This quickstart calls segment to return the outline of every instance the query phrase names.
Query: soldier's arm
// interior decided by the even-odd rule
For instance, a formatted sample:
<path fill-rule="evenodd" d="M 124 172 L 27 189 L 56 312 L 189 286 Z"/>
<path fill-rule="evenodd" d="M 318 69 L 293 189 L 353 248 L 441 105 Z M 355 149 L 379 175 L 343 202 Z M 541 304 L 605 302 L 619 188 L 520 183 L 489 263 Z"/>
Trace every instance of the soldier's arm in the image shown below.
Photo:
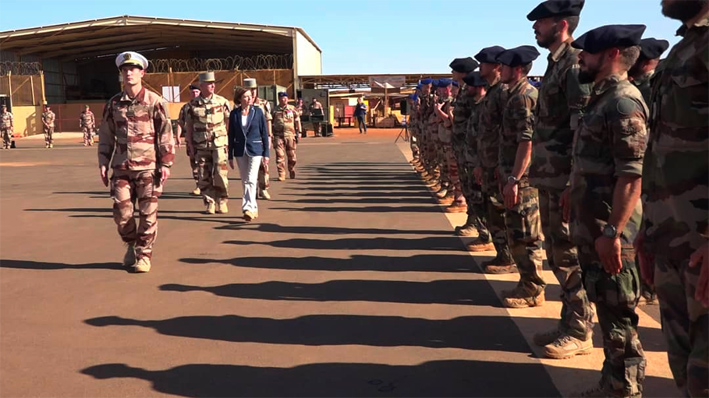
<path fill-rule="evenodd" d="M 513 108 L 507 111 L 512 113 L 514 120 L 514 127 L 517 134 L 517 138 L 518 146 L 515 160 L 511 175 L 518 179 L 521 178 L 531 161 L 532 141 L 534 126 L 533 103 L 532 99 L 527 96 L 515 96 L 507 105 Z"/>
<path fill-rule="evenodd" d="M 294 114 L 294 124 L 296 129 L 296 133 L 298 133 L 302 131 L 300 116 L 295 110 L 293 110 Z"/>
<path fill-rule="evenodd" d="M 567 103 L 570 113 L 570 127 L 574 132 L 579 124 L 581 117 L 590 97 L 591 85 L 589 84 L 581 84 L 578 78 L 580 68 L 578 64 L 576 64 L 567 70 L 565 77 L 566 97 Z"/>
<path fill-rule="evenodd" d="M 116 145 L 115 138 L 115 126 L 112 111 L 111 101 L 109 101 L 104 108 L 101 126 L 100 125 L 99 132 L 98 156 L 99 166 L 108 169 Z"/>
<path fill-rule="evenodd" d="M 188 105 L 188 107 L 185 111 L 185 140 L 188 150 L 188 154 L 193 154 L 194 152 L 193 134 L 194 128 L 193 115 L 191 106 Z"/>
<path fill-rule="evenodd" d="M 154 130 L 156 134 L 157 148 L 157 159 L 158 166 L 167 167 L 171 167 L 174 161 L 175 154 L 174 139 L 171 123 L 166 110 L 164 102 L 160 101 L 155 105 L 155 109 L 153 116 Z"/>

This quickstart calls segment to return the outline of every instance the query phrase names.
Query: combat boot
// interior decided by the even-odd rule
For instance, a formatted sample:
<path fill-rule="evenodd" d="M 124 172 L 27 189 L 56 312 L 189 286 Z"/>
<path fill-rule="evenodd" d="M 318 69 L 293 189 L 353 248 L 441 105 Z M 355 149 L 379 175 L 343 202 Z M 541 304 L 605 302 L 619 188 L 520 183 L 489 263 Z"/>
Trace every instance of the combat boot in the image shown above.
<path fill-rule="evenodd" d="M 244 219 L 247 223 L 248 222 L 252 221 L 255 217 L 254 213 L 251 213 L 253 212 L 246 210 L 248 211 L 244 211 Z"/>
<path fill-rule="evenodd" d="M 441 187 L 435 194 L 435 195 L 438 199 L 442 199 L 448 195 L 448 193 L 449 193 L 447 188 L 443 186 L 441 186 Z"/>
<path fill-rule="evenodd" d="M 558 337 L 562 336 L 562 332 L 557 328 L 544 332 L 534 333 L 533 340 L 534 344 L 538 346 L 543 347 L 554 342 Z"/>
<path fill-rule="evenodd" d="M 285 176 L 286 175 L 282 175 L 278 174 L 280 175 L 274 180 L 277 181 L 284 181 L 286 179 Z"/>
<path fill-rule="evenodd" d="M 513 259 L 500 257 L 499 253 L 494 259 L 482 263 L 483 268 L 485 273 L 492 274 L 496 274 L 517 273 L 518 271 L 517 267 Z"/>
<path fill-rule="evenodd" d="M 218 202 L 216 208 L 217 206 L 216 212 L 221 214 L 225 214 L 229 212 L 228 211 L 227 202 L 222 200 Z"/>
<path fill-rule="evenodd" d="M 190 193 L 195 196 L 199 196 L 201 195 L 201 191 L 199 187 L 197 187 Z"/>
<path fill-rule="evenodd" d="M 442 205 L 448 206 L 452 204 L 454 200 L 454 196 L 452 192 L 448 191 L 447 196 L 446 194 L 443 198 L 439 198 L 438 201 L 438 203 Z"/>
<path fill-rule="evenodd" d="M 562 334 L 551 343 L 546 345 L 544 348 L 544 355 L 549 358 L 556 359 L 566 359 L 578 355 L 584 355 L 591 354 L 593 350 L 593 343 L 591 339 L 581 340 L 566 334 Z"/>
<path fill-rule="evenodd" d="M 454 201 L 451 205 L 445 208 L 444 211 L 447 213 L 463 213 L 467 212 L 467 205 L 463 202 L 458 202 Z"/>
<path fill-rule="evenodd" d="M 463 225 L 457 226 L 455 228 L 456 233 L 460 230 L 468 227 L 472 225 L 473 225 L 474 219 L 473 215 L 469 214 L 468 214 L 465 222 Z"/>
<path fill-rule="evenodd" d="M 574 392 L 569 395 L 569 397 L 590 398 L 639 398 L 643 395 L 640 393 L 631 394 L 623 392 L 614 392 L 608 389 L 603 388 L 599 385 L 597 385 L 590 389 L 583 391 Z"/>
<path fill-rule="evenodd" d="M 471 252 L 482 252 L 495 251 L 494 243 L 490 242 L 486 242 L 480 239 L 477 239 L 467 245 L 467 250 Z"/>
<path fill-rule="evenodd" d="M 126 252 L 123 259 L 122 265 L 125 267 L 132 267 L 136 264 L 137 258 L 136 260 L 135 245 L 134 243 L 129 243 L 131 244 L 127 244 L 127 247 Z"/>
<path fill-rule="evenodd" d="M 503 299 L 503 306 L 510 308 L 524 308 L 542 306 L 545 301 L 545 295 L 543 290 L 539 293 L 533 294 L 526 292 L 522 289 L 518 289 L 516 293 L 509 296 Z"/>
<path fill-rule="evenodd" d="M 295 170 L 291 170 L 289 173 L 290 179 L 294 179 L 296 178 L 296 174 Z"/>
<path fill-rule="evenodd" d="M 53 144 L 50 143 L 48 147 L 48 148 L 52 149 L 50 148 L 53 148 Z"/>
<path fill-rule="evenodd" d="M 146 273 L 150 271 L 151 267 L 151 259 L 146 256 L 144 256 L 139 259 L 133 268 L 134 273 Z"/>
<path fill-rule="evenodd" d="M 208 214 L 215 214 L 216 210 L 215 202 L 211 201 L 207 203 L 207 205 L 205 213 Z"/>
<path fill-rule="evenodd" d="M 266 200 L 270 200 L 271 198 L 271 196 L 269 192 L 265 189 L 260 191 L 260 198 Z"/>

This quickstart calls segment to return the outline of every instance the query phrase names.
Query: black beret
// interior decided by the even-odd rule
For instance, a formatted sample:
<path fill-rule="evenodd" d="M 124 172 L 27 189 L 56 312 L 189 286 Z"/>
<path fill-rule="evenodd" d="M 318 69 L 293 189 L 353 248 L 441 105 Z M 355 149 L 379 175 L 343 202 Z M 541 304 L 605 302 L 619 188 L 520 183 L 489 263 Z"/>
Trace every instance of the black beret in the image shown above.
<path fill-rule="evenodd" d="M 480 72 L 472 72 L 468 74 L 463 78 L 463 82 L 469 86 L 478 87 L 487 85 L 487 81 L 480 75 Z"/>
<path fill-rule="evenodd" d="M 646 29 L 646 25 L 606 25 L 594 29 L 587 32 L 574 41 L 571 45 L 575 48 L 581 49 L 589 53 L 594 54 L 610 48 L 618 47 L 623 48 L 639 45 L 641 40 L 642 35 Z"/>
<path fill-rule="evenodd" d="M 647 38 L 641 40 L 639 45 L 641 50 L 641 58 L 648 59 L 656 59 L 660 57 L 664 51 L 666 51 L 669 46 L 669 42 L 665 40 L 653 38 Z"/>
<path fill-rule="evenodd" d="M 541 19 L 551 17 L 555 17 L 578 16 L 583 8 L 585 0 L 549 0 L 541 3 L 527 15 L 527 20 L 534 21 Z"/>
<path fill-rule="evenodd" d="M 524 45 L 515 48 L 509 49 L 501 53 L 497 57 L 497 61 L 502 64 L 507 66 L 514 67 L 522 65 L 526 65 L 535 60 L 540 54 L 534 46 Z"/>
<path fill-rule="evenodd" d="M 201 90 L 200 87 L 194 84 L 190 84 L 189 87 L 190 90 Z"/>
<path fill-rule="evenodd" d="M 479 63 L 470 57 L 465 58 L 457 58 L 452 61 L 449 66 L 453 71 L 461 73 L 467 73 L 471 72 L 476 69 L 479 65 Z"/>
<path fill-rule="evenodd" d="M 500 63 L 496 59 L 497 55 L 506 50 L 500 46 L 492 46 L 488 47 L 482 49 L 479 53 L 475 55 L 475 59 L 481 63 L 494 63 L 492 64 Z"/>

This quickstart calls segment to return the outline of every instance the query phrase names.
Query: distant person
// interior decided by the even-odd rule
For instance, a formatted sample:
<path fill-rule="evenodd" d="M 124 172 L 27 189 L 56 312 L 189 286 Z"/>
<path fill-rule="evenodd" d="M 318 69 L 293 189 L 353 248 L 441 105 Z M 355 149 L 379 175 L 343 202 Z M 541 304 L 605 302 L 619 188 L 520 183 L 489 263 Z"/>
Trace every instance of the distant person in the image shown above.
<path fill-rule="evenodd" d="M 234 169 L 234 156 L 236 158 L 241 178 L 243 190 L 242 209 L 245 221 L 249 222 L 258 217 L 257 192 L 259 167 L 264 163 L 268 163 L 270 142 L 265 116 L 261 108 L 252 105 L 253 98 L 250 90 L 239 86 L 235 90 L 234 103 L 239 106 L 231 112 L 229 120 L 229 140 L 228 155 L 230 168 Z"/>
<path fill-rule="evenodd" d="M 190 193 L 196 197 L 201 195 L 201 190 L 199 187 L 199 169 L 198 164 L 195 159 L 195 152 L 190 152 L 188 144 L 186 146 L 186 150 L 190 163 L 190 167 L 192 171 L 192 175 L 196 185 L 195 189 Z M 187 111 L 189 107 L 189 101 L 183 105 L 178 115 L 175 138 L 178 147 L 180 147 L 181 136 L 183 135 L 185 131 Z M 199 86 L 190 83 L 189 88 L 191 95 L 191 100 L 195 99 L 200 96 L 201 90 Z"/>
<path fill-rule="evenodd" d="M 309 106 L 309 111 L 312 124 L 315 131 L 315 136 L 318 136 L 320 134 L 322 117 L 324 116 L 323 107 L 316 98 L 314 98 Z M 314 121 L 313 117 L 317 118 Z"/>
<path fill-rule="evenodd" d="M 276 155 L 276 160 L 278 172 L 278 177 L 277 181 L 284 181 L 286 178 L 286 156 L 287 158 L 287 168 L 290 178 L 294 179 L 296 175 L 295 168 L 297 162 L 296 151 L 298 139 L 298 133 L 301 128 L 301 123 L 300 118 L 294 106 L 288 104 L 288 93 L 279 91 L 278 96 L 279 103 L 273 112 L 273 145 Z"/>
<path fill-rule="evenodd" d="M 41 118 L 42 120 L 45 139 L 45 144 L 46 148 L 53 148 L 53 136 L 55 124 L 55 119 L 56 117 L 50 106 L 45 104 L 44 107 L 44 111 Z"/>
<path fill-rule="evenodd" d="M 93 113 L 90 109 L 90 105 L 85 105 L 85 109 L 80 115 L 80 128 L 82 129 L 84 141 L 84 146 L 93 146 L 93 139 L 92 135 L 95 128 L 95 118 Z"/>
<path fill-rule="evenodd" d="M 7 111 L 7 106 L 3 104 L 0 109 L 0 131 L 2 135 L 3 143 L 2 149 L 9 149 L 11 148 L 13 128 L 13 117 L 12 113 Z"/>
<path fill-rule="evenodd" d="M 366 134 L 367 130 L 366 121 L 365 121 L 367 110 L 367 105 L 363 102 L 362 97 L 357 97 L 357 103 L 355 107 L 354 115 L 357 119 L 360 134 Z"/>

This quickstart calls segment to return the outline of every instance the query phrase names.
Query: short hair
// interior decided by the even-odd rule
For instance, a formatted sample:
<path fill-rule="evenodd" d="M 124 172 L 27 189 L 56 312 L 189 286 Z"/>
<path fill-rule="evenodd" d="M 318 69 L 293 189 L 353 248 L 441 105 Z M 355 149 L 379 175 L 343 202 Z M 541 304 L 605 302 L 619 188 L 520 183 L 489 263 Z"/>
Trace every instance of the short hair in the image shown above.
<path fill-rule="evenodd" d="M 626 68 L 626 70 L 630 69 L 637 61 L 640 55 L 640 46 L 630 46 L 632 47 L 619 48 L 620 54 L 620 59 L 622 63 Z"/>
<path fill-rule="evenodd" d="M 235 87 L 234 96 L 234 102 L 236 103 L 240 103 L 242 97 L 248 90 L 250 93 L 250 89 L 245 88 L 240 86 L 236 86 L 238 87 Z"/>
<path fill-rule="evenodd" d="M 523 75 L 527 76 L 531 70 L 533 65 L 533 63 L 531 62 L 525 65 L 522 65 L 522 69 Z"/>
<path fill-rule="evenodd" d="M 571 36 L 578 26 L 579 22 L 579 16 L 558 16 L 554 18 L 554 22 L 559 22 L 563 20 L 567 22 L 568 26 L 568 28 L 567 32 L 569 36 Z"/>

